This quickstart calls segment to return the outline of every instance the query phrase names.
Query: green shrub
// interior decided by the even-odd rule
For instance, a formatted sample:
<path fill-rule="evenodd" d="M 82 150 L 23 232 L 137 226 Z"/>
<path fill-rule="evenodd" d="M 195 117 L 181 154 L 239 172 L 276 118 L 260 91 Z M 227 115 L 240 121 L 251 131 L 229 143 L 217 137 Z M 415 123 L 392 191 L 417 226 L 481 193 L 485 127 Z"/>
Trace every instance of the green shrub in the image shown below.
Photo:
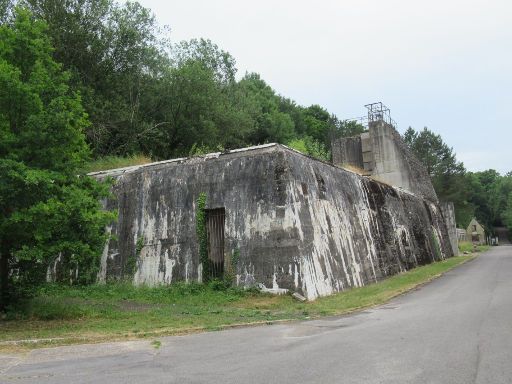
<path fill-rule="evenodd" d="M 458 245 L 459 249 L 459 250 L 461 253 L 466 252 L 472 252 L 473 250 L 473 244 L 470 242 L 464 241 L 460 241 Z"/>
<path fill-rule="evenodd" d="M 203 191 L 199 196 L 197 200 L 196 213 L 196 232 L 198 240 L 199 256 L 200 261 L 202 265 L 202 281 L 207 282 L 210 277 L 210 264 L 208 258 L 208 250 L 207 252 L 208 245 L 207 241 L 206 220 L 206 202 L 207 196 Z"/>
<path fill-rule="evenodd" d="M 309 136 L 305 136 L 301 138 L 296 138 L 289 141 L 287 145 L 291 148 L 302 153 L 323 161 L 330 161 L 330 151 L 326 148 L 324 144 L 314 139 Z"/>

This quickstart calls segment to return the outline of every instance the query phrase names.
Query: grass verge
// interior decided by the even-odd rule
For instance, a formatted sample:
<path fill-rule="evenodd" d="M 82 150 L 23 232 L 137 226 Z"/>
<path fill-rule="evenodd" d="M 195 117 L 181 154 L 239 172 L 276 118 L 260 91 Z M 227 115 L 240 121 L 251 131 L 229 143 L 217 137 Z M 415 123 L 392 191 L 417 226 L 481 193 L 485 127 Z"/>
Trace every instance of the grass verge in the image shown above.
<path fill-rule="evenodd" d="M 491 247 L 488 245 L 473 245 L 473 243 L 465 241 L 461 241 L 460 243 L 459 241 L 459 251 L 462 253 L 466 252 L 467 253 L 482 252 L 486 251 Z"/>
<path fill-rule="evenodd" d="M 472 255 L 455 257 L 417 268 L 389 278 L 380 282 L 304 303 L 297 302 L 290 295 L 276 296 L 215 285 L 179 284 L 154 288 L 134 287 L 128 284 L 97 285 L 82 287 L 47 286 L 31 299 L 11 309 L 0 323 L 0 352 L 17 352 L 33 348 L 78 343 L 88 343 L 190 333 L 239 326 L 305 319 L 344 314 L 383 303 L 396 296 L 408 291 L 437 277 L 456 266 L 476 257 Z"/>

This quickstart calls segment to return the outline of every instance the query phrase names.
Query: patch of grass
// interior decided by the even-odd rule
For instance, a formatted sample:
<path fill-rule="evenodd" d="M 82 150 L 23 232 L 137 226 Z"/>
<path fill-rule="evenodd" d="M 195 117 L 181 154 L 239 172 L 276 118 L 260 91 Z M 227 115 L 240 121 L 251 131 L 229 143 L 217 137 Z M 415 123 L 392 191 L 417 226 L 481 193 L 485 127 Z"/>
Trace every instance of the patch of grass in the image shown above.
<path fill-rule="evenodd" d="M 460 241 L 458 245 L 460 253 L 461 252 L 472 252 L 473 250 L 473 246 L 471 242 L 464 241 Z"/>
<path fill-rule="evenodd" d="M 461 253 L 468 252 L 466 253 L 479 252 L 483 252 L 489 249 L 491 247 L 487 245 L 478 245 L 474 248 L 473 243 L 466 241 L 462 241 L 460 242 L 459 243 L 459 250 Z"/>
<path fill-rule="evenodd" d="M 138 165 L 147 164 L 152 162 L 151 158 L 148 157 L 142 154 L 137 154 L 128 157 L 112 156 L 107 156 L 96 159 L 91 161 L 86 164 L 82 170 L 84 173 L 95 172 L 113 169 L 126 167 Z"/>
<path fill-rule="evenodd" d="M 73 287 L 49 285 L 39 290 L 36 296 L 10 309 L 5 319 L 0 322 L 0 350 L 36 348 L 42 346 L 160 336 L 221 329 L 246 324 L 260 324 L 344 314 L 359 309 L 383 303 L 393 297 L 409 290 L 474 257 L 470 256 L 459 256 L 417 268 L 374 284 L 303 303 L 294 300 L 290 295 L 276 296 L 243 289 L 220 287 L 215 282 L 208 285 L 176 283 L 170 286 L 148 287 L 135 287 L 127 283 Z M 20 342 L 13 345 L 12 340 L 45 339 L 37 343 Z"/>
<path fill-rule="evenodd" d="M 151 343 L 151 344 L 155 349 L 159 349 L 161 346 L 161 341 L 157 340 L 153 340 Z"/>

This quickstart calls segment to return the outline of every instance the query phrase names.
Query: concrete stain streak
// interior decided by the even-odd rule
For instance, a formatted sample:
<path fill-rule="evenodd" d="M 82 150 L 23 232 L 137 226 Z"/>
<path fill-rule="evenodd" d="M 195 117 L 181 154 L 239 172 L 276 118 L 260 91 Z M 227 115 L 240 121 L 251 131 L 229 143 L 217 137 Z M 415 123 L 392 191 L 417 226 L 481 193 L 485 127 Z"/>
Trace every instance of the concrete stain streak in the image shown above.
<path fill-rule="evenodd" d="M 119 210 L 119 221 L 107 229 L 115 236 L 105 247 L 101 260 L 100 281 L 123 278 L 130 257 L 136 257 L 133 283 L 147 285 L 170 284 L 177 281 L 201 281 L 201 267 L 196 232 L 196 200 L 201 192 L 207 195 L 207 209 L 225 208 L 224 255 L 227 264 L 236 250 L 240 256 L 235 269 L 236 285 L 250 286 L 260 283 L 275 290 L 286 289 L 299 292 L 310 300 L 355 287 L 359 287 L 413 267 L 434 261 L 434 250 L 439 246 L 442 258 L 451 256 L 452 252 L 443 215 L 435 202 L 300 154 L 283 146 L 274 144 L 238 151 L 137 167 L 96 174 L 98 178 L 112 176 L 116 180 L 114 191 L 116 198 L 106 202 L 106 208 Z"/>

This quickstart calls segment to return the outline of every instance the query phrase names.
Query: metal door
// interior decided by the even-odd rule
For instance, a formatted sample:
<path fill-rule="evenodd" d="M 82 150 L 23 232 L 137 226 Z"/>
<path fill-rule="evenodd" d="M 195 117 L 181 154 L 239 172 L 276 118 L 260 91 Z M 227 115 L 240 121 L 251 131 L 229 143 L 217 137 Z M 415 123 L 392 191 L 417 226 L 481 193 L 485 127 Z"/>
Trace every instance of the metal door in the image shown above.
<path fill-rule="evenodd" d="M 222 278 L 224 270 L 224 237 L 225 215 L 225 208 L 219 208 L 217 209 L 211 209 L 206 211 L 207 219 L 207 229 L 208 249 L 209 271 L 210 279 L 217 278 Z"/>

